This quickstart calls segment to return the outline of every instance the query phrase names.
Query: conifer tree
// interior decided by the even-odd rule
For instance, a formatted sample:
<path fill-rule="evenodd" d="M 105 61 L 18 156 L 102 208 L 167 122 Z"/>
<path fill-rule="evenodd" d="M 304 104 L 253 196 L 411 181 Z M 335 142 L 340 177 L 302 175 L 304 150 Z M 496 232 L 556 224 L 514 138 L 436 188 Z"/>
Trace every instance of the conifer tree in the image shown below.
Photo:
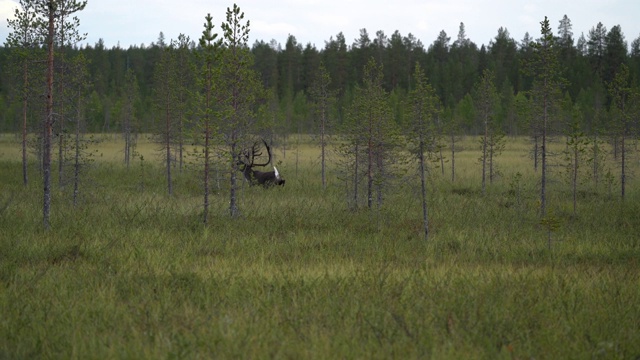
<path fill-rule="evenodd" d="M 124 161 L 127 170 L 129 170 L 131 158 L 135 152 L 136 142 L 136 133 L 137 123 L 136 106 L 139 96 L 139 89 L 137 77 L 133 69 L 130 68 L 126 70 L 124 80 L 123 98 L 122 119 L 122 131 L 124 139 Z"/>
<path fill-rule="evenodd" d="M 28 185 L 28 161 L 27 157 L 28 113 L 30 78 L 32 66 L 30 64 L 35 53 L 43 40 L 38 31 L 37 15 L 34 8 L 34 1 L 30 0 L 20 0 L 20 9 L 15 9 L 14 18 L 8 20 L 8 26 L 13 30 L 7 37 L 5 45 L 11 49 L 14 60 L 21 69 L 21 92 L 20 96 L 22 103 L 22 122 L 21 133 L 22 165 L 23 185 Z"/>
<path fill-rule="evenodd" d="M 415 65 L 414 82 L 415 86 L 412 90 L 409 95 L 411 110 L 411 119 L 408 130 L 408 138 L 411 143 L 418 162 L 421 187 L 421 195 L 423 215 L 423 227 L 425 240 L 428 239 L 429 232 L 426 181 L 426 175 L 428 172 L 428 161 L 438 157 L 434 151 L 436 148 L 436 131 L 434 120 L 437 116 L 439 111 L 438 103 L 439 101 L 433 88 L 427 78 L 419 63 Z"/>
<path fill-rule="evenodd" d="M 493 160 L 495 153 L 495 139 L 500 136 L 495 123 L 495 115 L 499 100 L 497 91 L 494 84 L 493 74 L 490 70 L 485 69 L 476 90 L 477 98 L 476 102 L 479 115 L 481 119 L 483 128 L 483 134 L 480 141 L 482 149 L 482 153 L 480 160 L 482 167 L 482 189 L 483 195 L 486 191 L 486 178 L 488 173 L 491 180 L 493 179 Z"/>
<path fill-rule="evenodd" d="M 323 189 L 326 189 L 326 152 L 328 132 L 330 124 L 329 120 L 331 108 L 335 100 L 334 92 L 330 88 L 331 80 L 330 76 L 323 63 L 321 63 L 316 73 L 316 77 L 310 90 L 311 100 L 315 105 L 315 111 L 318 123 L 320 135 L 321 159 L 321 177 Z"/>
<path fill-rule="evenodd" d="M 248 145 L 247 137 L 252 129 L 256 119 L 254 112 L 257 101 L 260 96 L 260 83 L 257 75 L 253 69 L 253 57 L 247 46 L 250 28 L 250 21 L 244 22 L 244 13 L 235 3 L 233 9 L 227 8 L 226 19 L 221 26 L 223 32 L 220 75 L 220 83 L 217 90 L 217 100 L 220 107 L 220 124 L 219 128 L 228 151 L 226 154 L 229 161 L 230 198 L 229 205 L 230 216 L 234 218 L 240 215 L 238 203 L 238 176 L 241 150 Z"/>
<path fill-rule="evenodd" d="M 172 164 L 172 154 L 174 139 L 176 136 L 176 116 L 177 90 L 175 50 L 172 44 L 161 48 L 161 53 L 159 61 L 155 69 L 155 82 L 156 104 L 159 119 L 158 126 L 156 130 L 159 137 L 158 141 L 162 147 L 162 156 L 164 160 L 167 183 L 167 190 L 169 195 L 173 195 Z"/>
<path fill-rule="evenodd" d="M 629 84 L 629 68 L 624 64 L 622 64 L 609 87 L 609 91 L 612 98 L 612 112 L 615 118 L 614 133 L 615 138 L 619 141 L 620 151 L 620 172 L 621 197 L 624 201 L 625 197 L 628 171 L 628 158 L 631 147 L 626 144 L 631 134 L 632 118 L 633 120 L 632 110 L 634 106 L 633 102 L 638 101 L 638 94 L 633 90 Z"/>
<path fill-rule="evenodd" d="M 47 72 L 46 79 L 46 98 L 45 117 L 43 121 L 43 195 L 43 221 L 45 229 L 50 229 L 51 186 L 52 137 L 53 133 L 54 115 L 54 62 L 56 26 L 61 25 L 57 22 L 61 17 L 61 11 L 67 16 L 84 9 L 87 2 L 83 1 L 79 2 L 75 0 L 36 0 L 34 10 L 46 25 Z"/>
<path fill-rule="evenodd" d="M 218 34 L 213 32 L 214 27 L 211 15 L 207 14 L 202 35 L 199 40 L 202 68 L 198 78 L 200 93 L 198 117 L 201 119 L 199 128 L 202 132 L 204 137 L 203 160 L 203 224 L 208 225 L 210 181 L 211 150 L 214 131 L 216 130 L 214 122 L 215 99 L 214 98 L 216 87 L 215 81 L 217 77 L 217 70 L 216 65 L 220 43 L 216 39 Z"/>
<path fill-rule="evenodd" d="M 383 189 L 387 186 L 391 172 L 390 166 L 394 158 L 394 150 L 398 142 L 397 130 L 391 120 L 388 102 L 388 95 L 382 85 L 382 66 L 372 57 L 365 67 L 362 86 L 356 89 L 354 100 L 349 110 L 349 123 L 347 131 L 351 150 L 343 151 L 343 155 L 352 160 L 354 167 L 354 205 L 358 206 L 358 185 L 360 177 L 360 165 L 364 166 L 363 175 L 366 180 L 365 190 L 368 208 L 372 210 L 374 203 L 374 194 L 379 207 L 383 201 Z"/>
<path fill-rule="evenodd" d="M 551 122 L 553 118 L 553 111 L 559 97 L 559 90 L 565 82 L 560 75 L 555 39 L 549 25 L 547 17 L 541 23 L 541 37 L 535 42 L 531 44 L 533 51 L 531 60 L 526 64 L 525 72 L 534 77 L 534 88 L 531 93 L 536 110 L 533 121 L 538 125 L 534 127 L 535 135 L 540 137 L 541 176 L 540 187 L 540 213 L 542 218 L 546 217 L 547 197 L 548 155 L 549 155 L 548 146 Z"/>

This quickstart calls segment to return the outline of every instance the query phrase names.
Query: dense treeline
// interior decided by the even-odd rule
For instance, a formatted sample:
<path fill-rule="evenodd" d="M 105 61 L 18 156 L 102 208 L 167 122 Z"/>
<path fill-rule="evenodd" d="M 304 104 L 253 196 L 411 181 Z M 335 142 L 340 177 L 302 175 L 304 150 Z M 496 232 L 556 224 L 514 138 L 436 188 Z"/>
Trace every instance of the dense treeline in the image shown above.
<path fill-rule="evenodd" d="M 315 132 L 310 91 L 317 70 L 322 63 L 331 78 L 330 86 L 337 96 L 331 115 L 337 125 L 344 121 L 347 106 L 352 102 L 355 88 L 362 80 L 365 66 L 371 57 L 383 66 L 383 87 L 388 92 L 394 120 L 401 125 L 409 121 L 405 104 L 415 83 L 413 76 L 416 64 L 420 64 L 441 102 L 443 121 L 456 123 L 459 133 L 476 134 L 482 132 L 482 123 L 477 113 L 475 87 L 485 70 L 491 70 L 500 99 L 494 119 L 506 134 L 528 134 L 527 121 L 520 111 L 527 91 L 532 90 L 533 80 L 522 68 L 532 53 L 531 44 L 538 37 L 536 28 L 519 40 L 513 39 L 507 29 L 501 28 L 489 44 L 479 46 L 468 39 L 462 22 L 455 40 L 443 31 L 428 47 L 411 34 L 403 36 L 398 30 L 389 36 L 380 30 L 373 35 L 363 28 L 359 37 L 351 42 L 340 33 L 326 41 L 323 50 L 310 44 L 302 45 L 291 34 L 284 45 L 275 42 L 255 41 L 251 48 L 255 68 L 267 92 L 273 114 L 269 115 L 280 133 L 292 131 Z M 101 40 L 94 46 L 63 48 L 64 59 L 72 59 L 81 52 L 87 60 L 90 85 L 85 117 L 88 132 L 121 132 L 128 115 L 137 119 L 136 131 L 152 132 L 156 116 L 157 72 L 165 47 L 178 47 L 178 41 L 168 41 L 162 33 L 150 46 L 113 47 L 109 50 Z M 640 84 L 640 36 L 628 44 L 620 25 L 608 29 L 601 23 L 576 38 L 569 18 L 565 16 L 560 22 L 556 34 L 561 72 L 566 82 L 563 91 L 566 109 L 579 108 L 583 129 L 608 128 L 611 103 L 609 88 L 622 63 L 629 68 L 630 87 L 635 88 Z M 21 121 L 21 80 L 12 57 L 12 48 L 6 44 L 0 50 L 0 132 L 18 132 Z M 190 63 L 195 62 L 198 47 L 195 40 L 181 36 L 180 43 L 190 49 Z M 137 83 L 133 89 L 129 80 L 132 75 Z M 124 110 L 133 98 L 133 109 Z M 189 70 L 192 65 L 180 64 L 181 68 Z M 35 112 L 32 130 L 36 130 Z"/>

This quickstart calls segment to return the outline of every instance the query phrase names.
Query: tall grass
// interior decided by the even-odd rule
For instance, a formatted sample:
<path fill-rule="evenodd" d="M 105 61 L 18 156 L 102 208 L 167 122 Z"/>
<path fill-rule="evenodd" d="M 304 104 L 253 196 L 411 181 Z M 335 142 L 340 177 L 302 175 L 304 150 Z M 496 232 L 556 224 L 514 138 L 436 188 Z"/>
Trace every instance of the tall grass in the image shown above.
<path fill-rule="evenodd" d="M 625 203 L 611 197 L 605 189 L 583 184 L 577 215 L 573 215 L 568 188 L 557 175 L 552 183 L 549 204 L 560 225 L 548 250 L 546 230 L 540 226 L 537 211 L 537 181 L 524 139 L 511 139 L 504 154 L 497 159 L 502 175 L 482 196 L 475 138 L 461 142 L 456 183 L 432 171 L 429 193 L 431 239 L 423 241 L 417 188 L 411 180 L 397 183 L 380 209 L 350 211 L 341 183 L 333 179 L 325 192 L 321 189 L 316 147 L 306 143 L 277 159 L 288 184 L 283 188 L 243 187 L 240 198 L 241 218 L 227 217 L 228 198 L 223 188 L 214 198 L 209 227 L 203 227 L 199 174 L 189 171 L 176 175 L 175 196 L 167 197 L 165 179 L 151 143 L 138 145 L 145 158 L 127 171 L 120 163 L 118 138 L 99 144 L 102 155 L 85 174 L 80 204 L 74 208 L 67 188 L 57 186 L 53 198 L 52 231 L 42 230 L 41 187 L 33 165 L 30 186 L 22 187 L 17 145 L 3 137 L 0 150 L 0 358 L 392 358 L 634 358 L 640 355 L 640 196 L 635 178 Z"/>

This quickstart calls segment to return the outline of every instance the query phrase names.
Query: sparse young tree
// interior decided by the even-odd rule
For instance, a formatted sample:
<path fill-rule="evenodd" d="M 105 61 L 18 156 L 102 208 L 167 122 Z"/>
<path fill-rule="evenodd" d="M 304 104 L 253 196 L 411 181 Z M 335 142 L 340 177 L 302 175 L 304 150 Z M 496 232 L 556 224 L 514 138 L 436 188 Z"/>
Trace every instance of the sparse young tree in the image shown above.
<path fill-rule="evenodd" d="M 39 46 L 43 41 L 39 31 L 38 16 L 34 9 L 35 4 L 33 0 L 19 0 L 20 8 L 16 9 L 14 14 L 14 18 L 8 20 L 8 26 L 13 30 L 6 38 L 5 46 L 12 49 L 12 55 L 15 62 L 21 69 L 22 75 L 21 82 L 22 120 L 21 134 L 23 184 L 28 186 L 28 159 L 27 154 L 28 118 L 28 113 L 30 78 L 32 66 L 30 65 Z"/>
<path fill-rule="evenodd" d="M 158 140 L 162 147 L 162 155 L 164 160 L 167 182 L 167 190 L 169 195 L 173 195 L 172 164 L 172 154 L 174 139 L 176 136 L 176 122 L 175 106 L 177 102 L 177 90 L 176 71 L 175 50 L 172 43 L 170 46 L 165 46 L 160 49 L 161 53 L 159 61 L 155 68 L 155 85 L 156 105 L 160 121 L 157 128 Z"/>
<path fill-rule="evenodd" d="M 220 42 L 216 40 L 218 34 L 213 32 L 214 27 L 211 15 L 207 14 L 205 18 L 205 28 L 199 41 L 202 69 L 199 75 L 198 81 L 201 92 L 199 111 L 200 125 L 199 127 L 203 133 L 204 138 L 203 175 L 203 191 L 204 195 L 203 208 L 203 222 L 206 226 L 208 222 L 210 181 L 211 151 L 213 134 L 215 130 L 214 117 L 214 93 L 216 89 L 216 84 L 214 80 L 217 78 L 217 74 L 216 61 L 219 55 Z"/>
<path fill-rule="evenodd" d="M 260 83 L 257 75 L 253 69 L 253 56 L 247 45 L 250 28 L 250 22 L 243 23 L 244 14 L 235 3 L 233 9 L 227 8 L 226 21 L 222 23 L 223 36 L 222 41 L 219 83 L 217 87 L 217 100 L 220 107 L 220 124 L 219 128 L 228 151 L 227 155 L 230 174 L 230 197 L 229 206 L 230 216 L 234 218 L 240 215 L 237 193 L 239 188 L 237 179 L 239 171 L 240 155 L 242 149 L 247 143 L 246 139 L 255 121 L 254 111 L 260 91 Z"/>
<path fill-rule="evenodd" d="M 74 2 L 65 0 L 58 0 L 56 15 L 55 43 L 57 47 L 58 55 L 55 62 L 55 70 L 57 73 L 57 84 L 56 119 L 58 143 L 58 176 L 59 186 L 63 186 L 65 182 L 64 177 L 65 153 L 72 147 L 67 140 L 67 134 L 68 130 L 65 125 L 67 117 L 75 117 L 73 107 L 70 103 L 75 96 L 75 91 L 66 85 L 70 67 L 65 54 L 65 48 L 70 47 L 85 39 L 87 34 L 80 34 L 78 30 L 79 26 L 79 18 L 70 16 L 76 12 Z"/>
<path fill-rule="evenodd" d="M 137 125 L 136 106 L 139 96 L 139 87 L 136 75 L 133 69 L 129 68 L 125 73 L 124 81 L 122 114 L 122 131 L 124 139 L 124 160 L 127 170 L 129 170 L 131 158 L 135 151 L 136 143 L 136 131 Z"/>
<path fill-rule="evenodd" d="M 363 175 L 366 180 L 366 189 L 367 207 L 372 210 L 374 202 L 374 193 L 376 193 L 377 203 L 379 207 L 383 200 L 383 189 L 388 182 L 390 173 L 388 166 L 393 157 L 393 153 L 397 140 L 397 133 L 391 120 L 388 102 L 388 95 L 382 86 L 382 65 L 378 65 L 374 58 L 371 58 L 365 67 L 362 87 L 356 87 L 354 99 L 348 113 L 349 122 L 347 131 L 348 145 L 343 150 L 343 154 L 353 166 L 354 174 L 354 206 L 358 207 L 358 184 L 360 180 L 360 165 L 364 165 Z"/>
<path fill-rule="evenodd" d="M 584 155 L 586 154 L 589 145 L 589 141 L 587 137 L 580 127 L 580 112 L 574 107 L 571 122 L 567 127 L 566 137 L 567 136 L 565 153 L 566 169 L 569 183 L 571 187 L 573 204 L 573 212 L 575 216 L 577 213 L 577 197 L 578 187 L 580 180 L 580 172 L 585 161 Z"/>
<path fill-rule="evenodd" d="M 311 99 L 314 103 L 315 107 L 314 108 L 318 123 L 320 135 L 321 159 L 321 176 L 323 189 L 326 189 L 326 152 L 328 132 L 330 124 L 329 117 L 330 111 L 335 101 L 335 94 L 330 88 L 331 80 L 330 76 L 323 63 L 321 63 L 316 73 L 316 77 L 310 90 Z"/>
<path fill-rule="evenodd" d="M 174 147 L 177 153 L 178 168 L 181 173 L 183 169 L 184 154 L 183 156 L 186 126 L 190 118 L 189 110 L 192 97 L 190 94 L 193 87 L 194 79 L 194 66 L 191 54 L 191 42 L 189 37 L 181 33 L 173 44 L 176 50 L 176 75 L 177 87 L 176 102 L 174 106 L 176 115 L 177 127 L 176 132 L 177 142 Z"/>
<path fill-rule="evenodd" d="M 429 82 L 419 63 L 415 66 L 414 81 L 415 86 L 412 90 L 409 95 L 411 110 L 411 119 L 407 134 L 408 138 L 411 143 L 418 162 L 421 187 L 421 195 L 423 215 L 423 227 L 425 240 L 427 240 L 429 235 L 427 199 L 426 178 L 428 170 L 428 161 L 438 157 L 434 152 L 436 148 L 436 131 L 434 121 L 439 111 L 438 98 L 434 89 Z"/>
<path fill-rule="evenodd" d="M 532 57 L 526 65 L 525 70 L 526 74 L 533 76 L 534 80 L 534 87 L 531 93 L 535 110 L 534 109 L 533 121 L 536 125 L 534 131 L 539 132 L 540 142 L 541 173 L 540 192 L 540 213 L 543 218 L 546 216 L 547 184 L 548 158 L 549 152 L 547 147 L 550 133 L 550 126 L 555 105 L 559 96 L 559 91 L 564 83 L 560 73 L 557 57 L 557 48 L 555 44 L 555 39 L 551 30 L 547 17 L 541 23 L 541 37 L 535 42 L 531 44 L 533 50 Z"/>
<path fill-rule="evenodd" d="M 612 98 L 612 108 L 615 120 L 615 136 L 619 142 L 620 150 L 620 172 L 621 197 L 624 201 L 625 197 L 628 169 L 628 158 L 631 147 L 626 144 L 631 135 L 631 127 L 633 118 L 631 109 L 633 109 L 633 101 L 637 100 L 638 96 L 634 91 L 629 84 L 629 68 L 624 64 L 622 64 L 609 87 L 609 91 Z"/>
<path fill-rule="evenodd" d="M 74 111 L 74 116 L 69 119 L 75 122 L 75 131 L 74 142 L 72 146 L 73 152 L 73 204 L 77 207 L 80 190 L 80 180 L 82 169 L 92 161 L 93 152 L 88 151 L 89 145 L 93 142 L 91 138 L 87 139 L 83 137 L 85 122 L 84 117 L 86 104 L 88 97 L 90 85 L 89 81 L 88 62 L 84 54 L 80 53 L 69 62 L 69 72 L 68 85 L 75 93 L 70 106 Z"/>
<path fill-rule="evenodd" d="M 54 96 L 53 92 L 54 82 L 54 60 L 56 27 L 61 11 L 67 16 L 79 11 L 83 10 L 87 2 L 83 1 L 79 2 L 75 0 L 36 0 L 34 9 L 39 18 L 43 18 L 46 25 L 47 72 L 46 79 L 46 104 L 45 117 L 43 123 L 43 182 L 44 186 L 43 214 L 43 221 L 45 229 L 50 229 L 51 186 L 52 141 L 54 118 Z"/>
<path fill-rule="evenodd" d="M 480 141 L 482 148 L 482 153 L 480 159 L 482 166 L 482 192 L 485 193 L 486 189 L 486 176 L 488 172 L 491 180 L 493 179 L 493 159 L 496 154 L 495 149 L 497 144 L 496 139 L 499 135 L 495 123 L 494 125 L 496 108 L 499 102 L 498 94 L 494 84 L 493 74 L 490 70 L 485 69 L 482 77 L 476 88 L 477 99 L 476 102 L 478 111 L 483 127 L 483 134 Z"/>

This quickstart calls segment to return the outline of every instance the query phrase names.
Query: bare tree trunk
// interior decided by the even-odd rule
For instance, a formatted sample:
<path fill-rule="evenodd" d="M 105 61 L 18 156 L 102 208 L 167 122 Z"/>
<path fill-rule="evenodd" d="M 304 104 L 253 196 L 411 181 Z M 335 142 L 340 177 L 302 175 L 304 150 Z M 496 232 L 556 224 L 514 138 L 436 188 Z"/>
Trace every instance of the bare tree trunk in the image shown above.
<path fill-rule="evenodd" d="M 595 185 L 597 189 L 598 184 L 599 170 L 598 172 L 599 161 L 598 156 L 599 158 L 599 150 L 598 139 L 597 134 L 594 134 L 593 145 L 593 177 L 595 184 Z"/>
<path fill-rule="evenodd" d="M 378 170 L 379 178 L 378 185 L 376 186 L 377 190 L 377 203 L 378 207 L 381 207 L 383 200 L 383 185 L 385 177 L 383 146 L 382 144 L 378 144 L 378 148 L 376 152 L 376 161 Z"/>
<path fill-rule="evenodd" d="M 374 159 L 372 138 L 371 129 L 371 125 L 369 128 L 369 135 L 367 147 L 367 157 L 368 155 L 367 164 L 367 205 L 370 210 L 372 208 L 373 200 L 373 163 Z"/>
<path fill-rule="evenodd" d="M 626 158 L 625 139 L 626 131 L 623 131 L 620 142 L 620 146 L 621 166 L 621 197 L 623 201 L 625 198 L 626 174 Z"/>
<path fill-rule="evenodd" d="M 573 205 L 573 214 L 576 215 L 577 211 L 577 184 L 579 164 L 579 152 L 578 145 L 574 143 L 574 160 L 572 178 Z"/>
<path fill-rule="evenodd" d="M 358 206 L 358 194 L 359 188 L 358 190 L 359 164 L 359 147 L 357 142 L 356 141 L 355 147 L 354 174 L 354 193 L 353 197 L 354 203 L 354 207 L 357 208 Z"/>
<path fill-rule="evenodd" d="M 539 148 L 539 144 L 538 137 L 539 137 L 536 133 L 534 136 L 534 171 L 537 172 L 538 168 L 538 160 L 539 156 L 538 152 Z"/>
<path fill-rule="evenodd" d="M 325 151 L 326 147 L 325 132 L 325 121 L 326 123 L 325 114 L 325 110 L 323 106 L 322 110 L 321 119 L 321 177 L 323 189 L 327 190 L 326 189 L 326 182 L 325 161 Z"/>
<path fill-rule="evenodd" d="M 205 116 L 205 125 L 204 168 L 203 184 L 204 190 L 203 217 L 203 222 L 206 226 L 208 222 L 209 198 L 210 165 L 210 156 L 211 120 L 210 110 L 212 78 L 211 80 L 212 72 L 212 66 L 209 62 L 207 65 L 206 89 Z"/>
<path fill-rule="evenodd" d="M 422 202 L 423 218 L 423 222 L 424 236 L 425 240 L 428 240 L 429 229 L 428 226 L 428 214 L 426 192 L 425 166 L 424 153 L 424 141 L 421 133 L 420 137 L 419 148 L 419 165 L 420 169 L 421 189 Z"/>
<path fill-rule="evenodd" d="M 230 149 L 232 155 L 230 181 L 230 206 L 229 208 L 231 217 L 234 218 L 239 216 L 239 208 L 237 202 L 237 165 L 235 159 L 237 152 L 237 134 L 235 128 L 232 132 L 231 140 Z"/>
<path fill-rule="evenodd" d="M 74 182 L 73 199 L 73 203 L 74 207 L 77 206 L 79 190 L 79 183 L 80 161 L 80 133 L 81 101 L 81 95 L 79 91 L 78 96 L 78 101 L 75 137 L 75 144 L 74 167 Z"/>
<path fill-rule="evenodd" d="M 27 120 L 28 98 L 28 62 L 26 58 L 23 65 L 24 67 L 23 79 L 24 77 L 23 98 L 23 108 L 22 139 L 22 161 L 23 181 L 23 185 L 26 186 L 28 185 L 28 178 L 27 145 Z"/>
<path fill-rule="evenodd" d="M 484 135 L 482 141 L 482 193 L 485 194 L 486 190 L 486 172 L 487 152 L 488 130 L 488 114 L 484 114 Z"/>
<path fill-rule="evenodd" d="M 542 132 L 541 155 L 541 179 L 540 208 L 542 218 L 546 215 L 546 173 L 547 168 L 546 157 L 547 156 L 546 143 L 547 129 L 548 105 L 549 107 L 547 94 L 545 93 L 543 103 L 543 125 Z M 546 82 L 545 85 L 546 88 Z"/>
<path fill-rule="evenodd" d="M 58 123 L 58 147 L 59 145 L 58 154 L 58 186 L 62 187 L 64 183 L 64 155 L 65 147 L 64 120 L 65 122 L 64 103 L 65 97 L 63 92 L 64 88 L 64 32 L 65 19 L 64 18 L 65 12 L 64 10 L 60 12 L 59 24 L 61 28 L 60 31 L 60 41 L 58 61 L 60 65 L 60 74 L 58 81 L 57 80 L 59 90 Z"/>
<path fill-rule="evenodd" d="M 131 131 L 130 118 L 131 114 L 130 109 L 127 109 L 127 114 L 125 114 L 124 125 L 124 136 L 125 140 L 124 157 L 124 161 L 126 165 L 126 169 L 129 170 L 130 166 L 131 148 Z"/>
<path fill-rule="evenodd" d="M 451 135 L 451 155 L 452 153 L 451 163 L 452 167 L 451 168 L 451 178 L 452 184 L 455 180 L 455 136 L 452 130 Z M 423 160 L 422 158 L 421 162 L 424 162 L 424 158 Z M 420 147 L 424 146 L 422 143 Z M 423 154 L 422 157 L 423 158 Z"/>
<path fill-rule="evenodd" d="M 494 145 L 493 141 L 494 141 L 493 135 L 494 134 L 490 135 L 489 144 L 489 184 L 493 184 L 494 172 L 493 160 L 494 156 Z"/>
<path fill-rule="evenodd" d="M 168 194 L 172 196 L 172 190 L 171 163 L 171 127 L 170 104 L 170 99 L 169 90 L 167 84 L 167 96 L 165 108 L 165 130 L 166 164 L 167 178 Z"/>
<path fill-rule="evenodd" d="M 47 66 L 47 95 L 43 134 L 44 134 L 43 169 L 44 196 L 43 203 L 43 219 L 44 227 L 47 231 L 50 227 L 51 186 L 51 163 L 53 112 L 53 97 L 54 43 L 54 23 L 55 19 L 54 2 L 50 0 L 48 4 L 48 32 L 47 47 L 48 51 Z"/>
<path fill-rule="evenodd" d="M 204 191 L 204 198 L 203 221 L 206 226 L 208 221 L 209 197 L 209 192 L 210 170 L 210 140 L 211 134 L 209 114 L 207 114 L 206 117 L 205 131 L 204 168 L 204 179 L 203 183 Z M 207 93 L 207 109 L 209 105 L 209 93 Z"/>

